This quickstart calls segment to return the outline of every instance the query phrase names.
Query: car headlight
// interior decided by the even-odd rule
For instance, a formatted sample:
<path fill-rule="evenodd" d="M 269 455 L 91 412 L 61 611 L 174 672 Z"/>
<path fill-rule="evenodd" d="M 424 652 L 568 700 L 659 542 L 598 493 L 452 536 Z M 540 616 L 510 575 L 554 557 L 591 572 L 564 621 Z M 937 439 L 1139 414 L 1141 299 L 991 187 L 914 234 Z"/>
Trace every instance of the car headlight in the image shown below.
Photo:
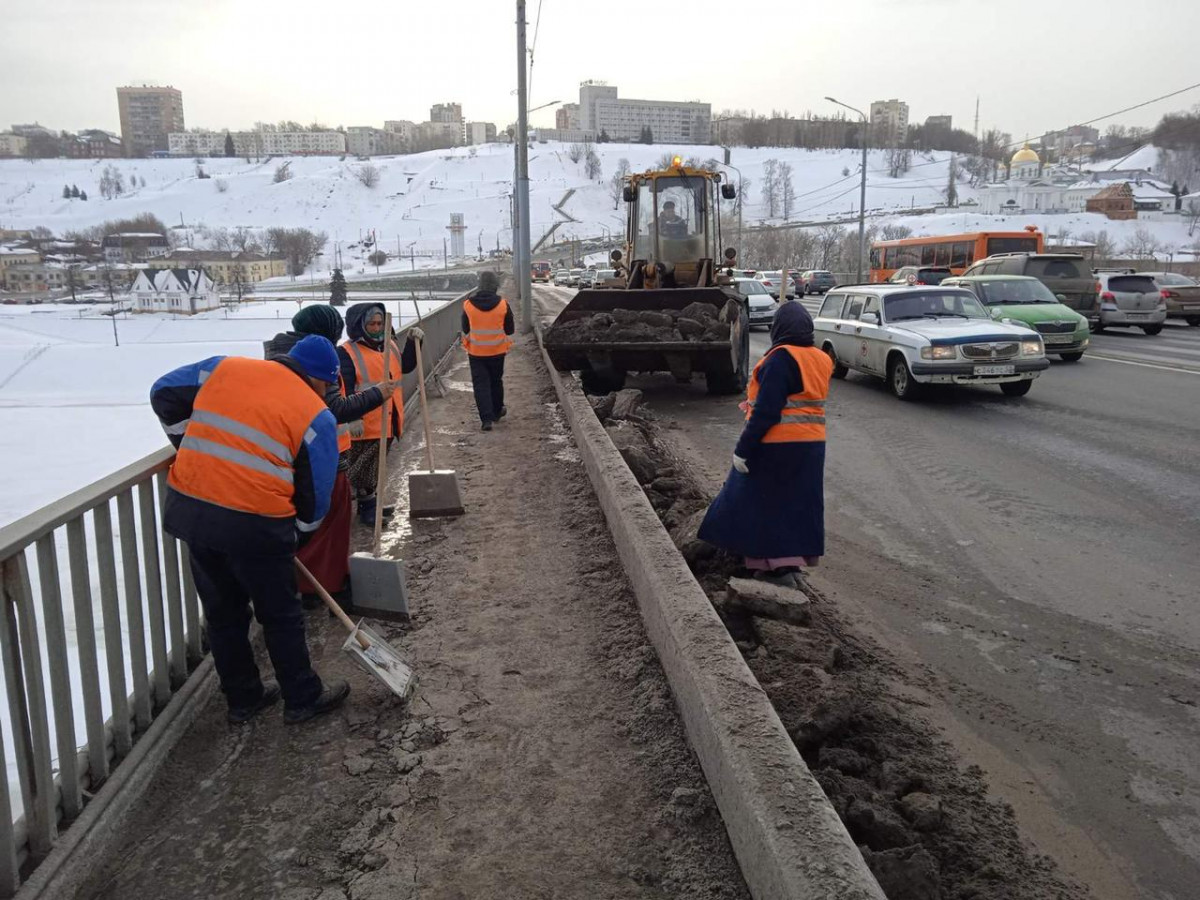
<path fill-rule="evenodd" d="M 956 358 L 956 348 L 953 346 L 931 346 L 921 348 L 920 354 L 923 359 L 930 360 L 943 360 Z"/>
<path fill-rule="evenodd" d="M 1043 346 L 1040 339 L 1024 339 L 1021 344 L 1021 356 L 1038 356 L 1043 355 Z"/>

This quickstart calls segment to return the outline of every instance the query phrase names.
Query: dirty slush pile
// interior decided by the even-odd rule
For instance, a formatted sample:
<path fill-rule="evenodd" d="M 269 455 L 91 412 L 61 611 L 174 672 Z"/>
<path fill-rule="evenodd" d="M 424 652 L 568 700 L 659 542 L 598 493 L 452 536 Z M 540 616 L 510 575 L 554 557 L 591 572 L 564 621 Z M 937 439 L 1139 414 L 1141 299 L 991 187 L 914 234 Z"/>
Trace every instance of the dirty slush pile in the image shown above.
<path fill-rule="evenodd" d="M 641 310 L 617 309 L 559 323 L 548 332 L 547 339 L 550 344 L 611 342 L 615 343 L 649 341 L 700 342 L 728 341 L 730 334 L 730 324 L 720 319 L 720 310 L 711 304 L 695 302 L 680 310 Z"/>
<path fill-rule="evenodd" d="M 1092 895 L 1057 872 L 1053 861 L 1025 847 L 1011 806 L 988 799 L 985 773 L 977 766 L 962 767 L 953 749 L 895 688 L 906 678 L 884 650 L 843 623 L 836 608 L 810 587 L 805 587 L 810 614 L 806 627 L 749 615 L 732 597 L 728 580 L 740 569 L 740 561 L 695 537 L 709 502 L 681 463 L 661 447 L 650 422 L 637 416 L 638 391 L 592 398 L 593 407 L 770 698 L 801 755 L 821 785 L 890 900 L 1082 900 Z"/>

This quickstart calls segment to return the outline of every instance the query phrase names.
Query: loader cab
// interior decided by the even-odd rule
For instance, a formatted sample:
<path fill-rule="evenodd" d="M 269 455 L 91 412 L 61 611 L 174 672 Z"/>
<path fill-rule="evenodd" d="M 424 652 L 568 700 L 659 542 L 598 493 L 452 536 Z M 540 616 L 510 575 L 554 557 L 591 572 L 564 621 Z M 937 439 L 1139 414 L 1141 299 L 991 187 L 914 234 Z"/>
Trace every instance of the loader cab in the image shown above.
<path fill-rule="evenodd" d="M 693 263 L 706 259 L 712 260 L 719 256 L 720 237 L 717 216 L 717 177 L 712 173 L 680 167 L 666 172 L 634 176 L 626 189 L 628 204 L 628 230 L 632 260 L 655 261 L 667 264 Z"/>

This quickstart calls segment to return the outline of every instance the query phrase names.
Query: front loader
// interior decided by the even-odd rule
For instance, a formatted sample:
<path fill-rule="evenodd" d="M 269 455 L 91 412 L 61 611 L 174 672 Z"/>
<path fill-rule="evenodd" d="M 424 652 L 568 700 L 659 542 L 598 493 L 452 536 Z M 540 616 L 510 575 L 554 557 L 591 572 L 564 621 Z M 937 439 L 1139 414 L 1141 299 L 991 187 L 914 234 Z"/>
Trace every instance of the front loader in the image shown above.
<path fill-rule="evenodd" d="M 554 365 L 559 371 L 579 371 L 585 392 L 604 393 L 621 389 L 628 373 L 670 372 L 680 382 L 690 381 L 694 375 L 703 372 L 710 394 L 739 393 L 745 389 L 749 367 L 748 304 L 717 265 L 720 242 L 718 195 L 733 199 L 733 185 L 723 184 L 720 172 L 684 167 L 676 156 L 670 169 L 628 175 L 623 194 L 627 209 L 626 251 L 614 250 L 611 257 L 623 284 L 615 289 L 581 289 L 548 328 L 543 342 Z M 734 265 L 735 250 L 727 249 L 723 266 Z"/>

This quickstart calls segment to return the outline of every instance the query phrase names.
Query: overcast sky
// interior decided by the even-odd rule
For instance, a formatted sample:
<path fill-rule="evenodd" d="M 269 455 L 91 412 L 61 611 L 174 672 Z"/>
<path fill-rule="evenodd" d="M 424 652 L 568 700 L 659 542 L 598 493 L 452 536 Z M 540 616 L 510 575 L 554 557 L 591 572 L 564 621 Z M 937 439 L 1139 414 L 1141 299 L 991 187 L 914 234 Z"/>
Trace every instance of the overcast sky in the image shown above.
<path fill-rule="evenodd" d="M 839 0 L 827 4 L 786 0 L 738 0 L 732 3 L 629 0 L 543 0 L 529 104 L 576 100 L 581 79 L 607 80 L 626 97 L 708 101 L 716 113 L 727 108 L 831 113 L 826 94 L 863 109 L 873 100 L 895 97 L 908 101 L 914 123 L 934 114 L 952 114 L 956 126 L 971 129 L 977 94 L 981 101 L 981 128 L 996 126 L 1018 138 L 1090 119 L 1200 81 L 1200 4 L 1192 0 L 1095 0 L 1079 3 L 978 0 Z M 187 127 L 244 128 L 259 120 L 381 126 L 385 119 L 425 120 L 432 102 L 460 101 L 466 117 L 504 126 L 515 119 L 515 3 L 510 0 L 363 0 L 333 3 L 310 0 L 61 0 L 37 3 L 4 0 L 4 62 L 0 68 L 0 129 L 35 120 L 56 129 L 119 128 L 115 86 L 128 83 L 168 83 L 182 90 Z M 1119 118 L 1120 123 L 1152 125 L 1164 112 L 1200 104 L 1199 89 Z M 539 0 L 528 0 L 529 38 L 532 44 Z M 553 125 L 553 109 L 532 115 L 535 124 Z"/>

